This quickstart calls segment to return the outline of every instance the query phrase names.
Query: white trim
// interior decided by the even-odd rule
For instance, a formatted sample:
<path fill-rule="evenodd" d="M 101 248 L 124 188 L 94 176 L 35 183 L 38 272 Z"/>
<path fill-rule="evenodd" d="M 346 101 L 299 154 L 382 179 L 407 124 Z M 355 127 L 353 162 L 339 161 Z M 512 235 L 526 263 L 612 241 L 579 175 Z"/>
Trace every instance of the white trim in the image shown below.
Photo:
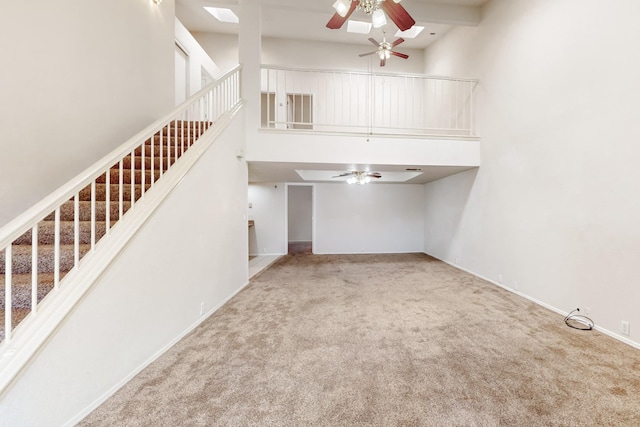
<path fill-rule="evenodd" d="M 285 215 L 285 238 L 286 252 L 288 255 L 288 243 L 290 242 L 288 239 L 288 226 L 289 228 L 288 212 L 289 208 L 288 203 L 288 194 L 290 186 L 304 186 L 311 187 L 312 204 L 311 221 L 312 234 L 311 238 L 312 250 L 312 254 L 315 254 L 314 244 L 316 237 L 316 194 L 315 183 L 301 182 L 285 182 L 285 207 L 284 211 Z M 302 241 L 290 241 L 293 242 L 304 242 Z"/>
<path fill-rule="evenodd" d="M 451 266 L 481 279 L 514 294 L 552 311 L 563 316 L 567 316 L 569 313 L 558 308 L 538 300 L 516 290 L 505 286 L 481 275 L 473 272 L 456 264 L 437 257 L 424 251 L 424 254 L 430 256 Z M 637 349 L 640 349 L 640 344 L 605 328 L 595 325 L 593 329 Z"/>

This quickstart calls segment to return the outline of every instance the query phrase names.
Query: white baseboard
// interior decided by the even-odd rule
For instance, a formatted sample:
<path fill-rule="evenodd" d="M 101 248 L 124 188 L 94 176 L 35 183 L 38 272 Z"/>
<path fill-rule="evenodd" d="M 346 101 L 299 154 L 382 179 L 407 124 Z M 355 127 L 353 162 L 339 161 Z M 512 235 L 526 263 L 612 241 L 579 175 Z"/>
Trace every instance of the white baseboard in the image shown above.
<path fill-rule="evenodd" d="M 481 275 L 448 261 L 428 253 L 424 252 L 425 254 L 441 261 L 455 268 L 470 274 L 505 290 L 521 297 L 559 314 L 566 317 L 569 313 L 558 308 L 538 300 L 528 295 L 511 288 L 505 286 Z M 636 342 L 602 327 L 595 325 L 593 329 L 622 342 L 635 348 L 640 350 L 640 343 Z"/>
<path fill-rule="evenodd" d="M 130 373 L 84 409 L 64 424 L 65 427 L 70 427 L 75 425 L 97 408 L 144 369 L 156 360 L 213 314 L 242 290 L 249 284 L 248 280 L 244 285 L 240 286 L 237 290 L 209 311 L 201 316 L 198 320 L 188 327 L 180 334 L 160 349 Z"/>

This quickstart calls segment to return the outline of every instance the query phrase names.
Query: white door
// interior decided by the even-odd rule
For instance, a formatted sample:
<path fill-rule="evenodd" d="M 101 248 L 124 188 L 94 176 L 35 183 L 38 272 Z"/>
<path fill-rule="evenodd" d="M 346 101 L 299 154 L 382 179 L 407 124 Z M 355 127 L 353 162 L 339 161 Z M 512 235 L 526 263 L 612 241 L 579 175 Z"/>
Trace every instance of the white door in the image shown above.
<path fill-rule="evenodd" d="M 189 91 L 189 74 L 188 69 L 189 63 L 189 59 L 188 55 L 181 47 L 176 44 L 175 47 L 175 105 L 181 104 L 183 102 L 187 99 Z"/>

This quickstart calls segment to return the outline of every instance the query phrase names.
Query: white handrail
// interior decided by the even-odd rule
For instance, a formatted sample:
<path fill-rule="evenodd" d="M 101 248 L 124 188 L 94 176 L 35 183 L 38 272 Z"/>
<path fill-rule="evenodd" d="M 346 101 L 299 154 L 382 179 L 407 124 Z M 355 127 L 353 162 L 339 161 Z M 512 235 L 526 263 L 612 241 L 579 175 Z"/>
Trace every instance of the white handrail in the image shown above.
<path fill-rule="evenodd" d="M 31 230 L 31 313 L 36 312 L 38 280 L 38 224 L 53 213 L 54 223 L 54 254 L 53 269 L 55 290 L 59 287 L 62 262 L 67 262 L 66 271 L 79 268 L 82 255 L 80 239 L 79 203 L 81 191 L 89 187 L 91 191 L 90 210 L 90 226 L 89 251 L 95 251 L 97 240 L 103 237 L 97 235 L 96 182 L 104 176 L 105 186 L 105 225 L 104 236 L 108 235 L 112 225 L 123 217 L 151 188 L 146 188 L 154 184 L 179 158 L 215 121 L 240 104 L 240 67 L 239 65 L 192 96 L 165 116 L 157 120 L 0 229 L 0 255 L 4 255 L 5 263 L 1 266 L 5 271 L 5 280 L 0 285 L 5 295 L 4 301 L 5 315 L 4 323 L 5 343 L 12 340 L 12 257 L 15 263 L 16 255 L 12 249 L 15 241 Z M 72 242 L 61 243 L 61 206 L 73 200 Z M 61 260 L 61 245 L 72 246 L 70 260 Z M 145 146 L 150 143 L 151 166 L 146 168 Z M 117 175 L 113 190 L 118 192 L 117 197 L 111 200 L 112 174 Z M 112 215 L 111 209 L 113 203 L 117 203 L 116 220 Z M 124 162 L 129 157 L 131 161 L 131 168 L 124 168 Z M 124 183 L 125 172 L 130 173 L 130 183 Z M 140 169 L 135 168 L 136 158 L 140 160 Z M 145 175 L 150 172 L 150 182 L 145 182 Z M 129 188 L 131 192 L 130 198 L 123 195 Z M 139 171 L 140 179 L 135 178 Z M 124 203 L 131 203 L 127 208 Z M 166 156 L 162 155 L 166 148 Z M 160 153 L 155 156 L 156 149 Z"/>
<path fill-rule="evenodd" d="M 1 228 L 0 229 L 0 251 L 40 221 L 57 207 L 71 198 L 76 193 L 99 177 L 114 164 L 129 154 L 143 142 L 150 138 L 165 125 L 175 119 L 190 106 L 213 88 L 219 86 L 233 75 L 239 73 L 241 67 L 238 65 L 214 82 L 202 89 L 165 116 L 157 120 L 76 176 Z"/>

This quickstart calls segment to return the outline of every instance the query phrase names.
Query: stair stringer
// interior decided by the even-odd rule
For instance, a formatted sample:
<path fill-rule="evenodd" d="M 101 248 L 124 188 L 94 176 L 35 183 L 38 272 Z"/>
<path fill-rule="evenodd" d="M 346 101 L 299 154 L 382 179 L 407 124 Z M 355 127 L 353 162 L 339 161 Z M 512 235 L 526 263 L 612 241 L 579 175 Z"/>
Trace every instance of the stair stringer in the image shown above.
<path fill-rule="evenodd" d="M 91 376 L 103 369 L 99 366 L 94 366 L 94 372 L 81 382 L 60 382 L 42 377 L 42 354 L 54 352 L 69 353 L 69 360 L 73 360 L 73 348 L 57 348 L 57 336 L 75 314 L 82 311 L 82 300 L 91 297 L 94 286 L 113 270 L 112 265 L 142 230 L 147 222 L 155 216 L 165 200 L 171 196 L 190 171 L 213 145 L 215 140 L 230 127 L 240 128 L 232 138 L 243 135 L 244 116 L 242 103 L 218 120 L 176 163 L 130 212 L 112 228 L 110 237 L 99 242 L 95 251 L 86 255 L 81 262 L 81 268 L 72 270 L 65 279 L 65 285 L 47 298 L 39 305 L 37 314 L 26 319 L 19 326 L 21 332 L 4 350 L 0 365 L 0 419 L 33 425 L 48 424 L 60 425 L 73 420 L 77 421 L 163 352 L 182 336 L 200 323 L 247 283 L 246 240 L 246 220 L 243 226 L 244 235 L 239 238 L 244 244 L 236 253 L 242 253 L 242 267 L 238 267 L 235 272 L 223 274 L 221 279 L 231 283 L 221 290 L 214 287 L 202 299 L 207 301 L 204 314 L 189 317 L 183 314 L 175 323 L 181 325 L 179 330 L 169 332 L 171 339 L 161 339 L 162 344 L 141 352 L 145 354 L 134 361 L 135 368 L 131 369 L 131 362 L 125 372 L 116 372 L 107 383 L 93 384 Z M 239 147 L 228 147 L 226 156 L 236 162 L 237 149 L 244 147 L 244 135 Z M 236 208 L 246 207 L 246 190 L 235 202 Z M 77 379 L 78 375 L 62 370 L 59 375 L 63 377 L 71 376 Z M 242 179 L 246 188 L 246 162 L 241 161 L 244 172 Z M 150 294 L 143 297 L 153 301 L 154 295 Z M 60 392 L 51 391 L 51 382 Z M 117 350 L 113 350 L 115 359 L 119 358 Z M 55 371 L 57 367 L 51 365 L 50 370 Z M 240 212 L 233 212 L 234 216 L 240 216 Z M 199 309 L 194 307 L 194 314 Z"/>

